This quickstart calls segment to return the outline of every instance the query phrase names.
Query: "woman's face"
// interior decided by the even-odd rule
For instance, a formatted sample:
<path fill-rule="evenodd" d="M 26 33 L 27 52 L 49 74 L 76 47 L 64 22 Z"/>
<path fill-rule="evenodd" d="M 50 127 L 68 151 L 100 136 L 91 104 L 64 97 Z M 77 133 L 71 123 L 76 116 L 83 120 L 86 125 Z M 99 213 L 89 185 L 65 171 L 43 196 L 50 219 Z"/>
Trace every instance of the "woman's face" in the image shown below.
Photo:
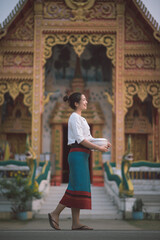
<path fill-rule="evenodd" d="M 82 94 L 81 97 L 81 99 L 79 103 L 75 103 L 78 111 L 79 109 L 80 111 L 85 110 L 87 109 L 87 105 L 88 103 L 86 98 L 85 95 Z"/>

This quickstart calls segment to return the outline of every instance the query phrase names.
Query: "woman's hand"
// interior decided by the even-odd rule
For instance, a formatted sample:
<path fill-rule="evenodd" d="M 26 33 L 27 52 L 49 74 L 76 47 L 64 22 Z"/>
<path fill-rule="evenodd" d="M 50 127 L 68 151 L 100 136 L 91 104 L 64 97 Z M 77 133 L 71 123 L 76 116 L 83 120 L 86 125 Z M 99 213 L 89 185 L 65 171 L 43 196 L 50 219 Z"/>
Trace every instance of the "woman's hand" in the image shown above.
<path fill-rule="evenodd" d="M 108 149 L 109 148 L 112 146 L 110 142 L 108 142 L 107 145 Z"/>
<path fill-rule="evenodd" d="M 85 139 L 79 144 L 81 144 L 86 147 L 91 149 L 96 150 L 103 152 L 105 152 L 110 151 L 108 150 L 110 146 L 111 148 L 111 143 L 109 142 L 108 141 L 107 145 L 103 145 L 103 146 L 96 145 L 92 143 Z"/>
<path fill-rule="evenodd" d="M 99 146 L 98 150 L 102 152 L 108 152 L 109 151 L 108 146 L 109 145 L 104 145 L 106 146 Z"/>
<path fill-rule="evenodd" d="M 98 150 L 102 152 L 108 152 L 110 147 L 111 147 L 111 143 L 109 142 L 108 141 L 107 145 L 103 146 L 100 146 Z"/>

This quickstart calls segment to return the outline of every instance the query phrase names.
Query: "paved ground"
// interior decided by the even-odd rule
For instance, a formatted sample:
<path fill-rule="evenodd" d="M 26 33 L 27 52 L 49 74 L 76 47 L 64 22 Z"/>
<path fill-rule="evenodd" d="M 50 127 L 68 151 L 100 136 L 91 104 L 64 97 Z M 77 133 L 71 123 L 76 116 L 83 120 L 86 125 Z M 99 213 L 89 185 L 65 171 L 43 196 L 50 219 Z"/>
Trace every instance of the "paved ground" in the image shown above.
<path fill-rule="evenodd" d="M 125 220 L 127 221 L 121 220 L 115 220 L 95 219 L 82 219 L 81 222 L 82 223 L 94 228 L 94 231 L 105 230 L 109 230 L 113 231 L 114 230 L 135 231 L 141 231 L 139 230 L 146 231 L 160 231 L 160 220 Z M 12 219 L 14 220 L 0 220 L 0 231 L 9 230 L 21 230 L 19 231 L 26 230 L 34 230 L 47 231 L 52 230 L 48 222 L 48 219 L 35 219 L 23 221 L 16 220 Z M 62 230 L 71 230 L 71 219 L 61 219 L 60 222 L 60 226 Z"/>
<path fill-rule="evenodd" d="M 156 220 L 141 220 L 137 221 L 133 220 L 128 221 L 120 220 L 108 220 L 88 219 L 90 220 L 85 219 L 81 220 L 82 223 L 90 226 L 95 229 L 92 231 L 71 231 L 71 219 L 62 219 L 60 222 L 61 231 L 55 231 L 50 227 L 47 219 L 34 219 L 25 221 L 11 220 L 0 220 L 0 240 L 14 240 L 12 239 L 20 240 L 54 240 L 78 240 L 82 239 L 93 240 L 101 240 L 105 239 L 120 240 L 149 240 L 151 239 L 156 240 L 160 240 L 160 220 L 154 221 Z"/>
<path fill-rule="evenodd" d="M 38 230 L 40 231 L 4 231 L 0 232 L 0 239 L 3 240 L 55 240 L 87 240 L 117 240 L 148 240 L 152 239 L 155 240 L 159 240 L 160 238 L 160 232 L 158 231 L 121 231 L 99 231 L 58 231 L 60 232 L 54 231 L 44 231 Z"/>

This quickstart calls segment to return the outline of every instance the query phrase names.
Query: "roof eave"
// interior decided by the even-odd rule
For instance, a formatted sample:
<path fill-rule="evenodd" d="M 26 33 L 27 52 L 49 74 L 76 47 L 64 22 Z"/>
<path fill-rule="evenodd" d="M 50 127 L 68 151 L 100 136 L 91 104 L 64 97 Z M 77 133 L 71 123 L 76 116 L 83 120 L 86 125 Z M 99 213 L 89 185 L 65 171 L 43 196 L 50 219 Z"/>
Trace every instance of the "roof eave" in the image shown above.
<path fill-rule="evenodd" d="M 3 37 L 7 32 L 7 30 L 11 24 L 16 18 L 23 8 L 24 8 L 25 4 L 29 1 L 27 0 L 19 0 L 19 1 L 11 12 L 5 20 L 1 23 L 0 24 L 0 35 L 3 34 Z"/>
<path fill-rule="evenodd" d="M 149 25 L 153 31 L 153 35 L 155 39 L 159 42 L 160 42 L 160 26 L 157 22 L 153 17 L 144 4 L 141 0 L 133 0 L 133 2 L 140 13 L 144 19 Z"/>

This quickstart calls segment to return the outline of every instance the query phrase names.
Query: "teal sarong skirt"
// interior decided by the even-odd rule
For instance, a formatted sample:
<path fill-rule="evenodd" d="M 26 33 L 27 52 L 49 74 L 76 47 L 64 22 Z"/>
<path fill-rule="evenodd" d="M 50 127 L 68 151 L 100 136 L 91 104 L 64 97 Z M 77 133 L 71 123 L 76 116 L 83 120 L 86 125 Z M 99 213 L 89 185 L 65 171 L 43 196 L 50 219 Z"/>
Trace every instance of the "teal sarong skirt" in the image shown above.
<path fill-rule="evenodd" d="M 89 158 L 90 150 L 79 145 L 77 146 L 79 147 L 72 147 L 70 151 L 68 156 L 69 170 L 69 183 L 66 191 L 60 202 L 62 204 L 69 208 L 90 209 L 91 209 L 91 192 L 90 181 L 89 162 Z"/>

